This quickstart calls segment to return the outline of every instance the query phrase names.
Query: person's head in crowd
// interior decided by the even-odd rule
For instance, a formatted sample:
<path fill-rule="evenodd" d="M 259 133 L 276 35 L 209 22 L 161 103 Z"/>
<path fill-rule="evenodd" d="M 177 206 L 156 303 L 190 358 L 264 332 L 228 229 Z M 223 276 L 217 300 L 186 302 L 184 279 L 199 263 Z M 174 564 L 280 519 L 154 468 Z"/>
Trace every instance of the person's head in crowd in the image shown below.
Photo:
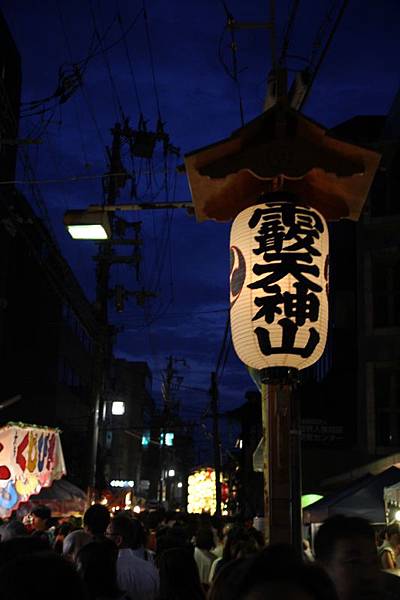
<path fill-rule="evenodd" d="M 105 533 L 110 522 L 110 515 L 108 509 L 104 506 L 100 504 L 94 504 L 85 511 L 83 522 L 84 527 L 92 536 L 101 538 L 105 536 Z"/>
<path fill-rule="evenodd" d="M 133 524 L 133 519 L 126 515 L 122 514 L 112 518 L 107 528 L 107 538 L 111 539 L 116 545 L 120 549 L 132 548 L 132 544 L 136 541 L 135 537 L 136 531 Z"/>
<path fill-rule="evenodd" d="M 379 597 L 379 591 L 380 581 L 374 530 L 369 522 L 359 517 L 349 517 L 341 515 L 337 515 L 326 520 L 319 529 L 315 537 L 314 546 L 316 560 L 326 571 L 335 585 L 340 600 L 372 600 Z"/>
<path fill-rule="evenodd" d="M 166 550 L 174 548 L 184 548 L 190 546 L 193 553 L 193 547 L 190 543 L 188 539 L 187 532 L 183 527 L 175 526 L 171 528 L 165 527 L 161 528 L 157 533 L 157 541 L 156 548 L 158 556 Z"/>
<path fill-rule="evenodd" d="M 73 528 L 71 523 L 65 522 L 59 525 L 55 528 L 54 535 L 54 539 L 53 548 L 57 553 L 62 554 L 63 552 L 63 543 L 66 536 L 71 532 Z"/>
<path fill-rule="evenodd" d="M 375 532 L 375 538 L 377 547 L 379 547 L 385 542 L 386 532 L 386 526 L 376 531 Z"/>
<path fill-rule="evenodd" d="M 38 505 L 31 511 L 32 523 L 32 529 L 38 532 L 43 532 L 48 529 L 49 521 L 51 517 L 51 511 L 49 507 L 42 505 Z"/>
<path fill-rule="evenodd" d="M 118 554 L 118 549 L 114 542 L 108 539 L 93 541 L 87 544 L 80 549 L 76 557 L 76 567 L 86 586 L 89 596 L 89 600 L 95 600 L 101 597 L 108 598 L 118 598 L 121 594 L 117 584 L 117 569 L 116 565 Z"/>
<path fill-rule="evenodd" d="M 62 551 L 63 556 L 68 560 L 75 562 L 77 555 L 81 548 L 92 541 L 93 537 L 86 531 L 82 529 L 70 532 L 63 540 Z"/>
<path fill-rule="evenodd" d="M 146 531 L 141 521 L 137 519 L 132 518 L 131 521 L 132 536 L 131 547 L 133 549 L 137 549 L 145 547 L 146 543 L 147 537 Z"/>
<path fill-rule="evenodd" d="M 319 567 L 304 565 L 290 545 L 283 545 L 270 546 L 252 557 L 242 560 L 238 559 L 227 564 L 218 574 L 210 591 L 209 600 L 265 600 L 280 600 L 284 598 L 288 600 L 337 600 L 335 589 L 330 579 L 324 571 Z"/>
<path fill-rule="evenodd" d="M 37 536 L 31 536 L 26 535 L 15 537 L 0 543 L 0 566 L 11 560 L 27 555 L 39 552 L 47 551 L 49 547 L 48 541 L 43 537 Z"/>
<path fill-rule="evenodd" d="M 159 558 L 160 590 L 159 600 L 204 600 L 204 595 L 203 590 L 201 585 L 197 566 L 193 556 L 193 552 L 186 548 L 172 548 L 163 552 Z"/>
<path fill-rule="evenodd" d="M 199 528 L 197 532 L 195 540 L 197 548 L 201 550 L 210 551 L 214 546 L 214 537 L 212 529 L 204 526 Z"/>
<path fill-rule="evenodd" d="M 0 541 L 4 542 L 19 536 L 26 536 L 28 532 L 24 524 L 20 521 L 15 519 L 6 524 L 3 524 L 0 529 Z"/>
<path fill-rule="evenodd" d="M 23 555 L 6 562 L 0 568 L 1 589 L 0 594 L 1 600 L 55 600 L 87 600 L 83 583 L 72 565 L 53 552 L 41 552 Z"/>
<path fill-rule="evenodd" d="M 224 564 L 235 559 L 252 553 L 251 548 L 252 546 L 256 552 L 257 548 L 257 543 L 252 533 L 252 531 L 242 525 L 233 525 L 229 530 L 226 536 L 225 544 L 223 552 L 223 558 Z"/>
<path fill-rule="evenodd" d="M 173 527 L 177 521 L 177 513 L 174 511 L 167 511 L 165 514 L 165 525 L 169 527 Z"/>

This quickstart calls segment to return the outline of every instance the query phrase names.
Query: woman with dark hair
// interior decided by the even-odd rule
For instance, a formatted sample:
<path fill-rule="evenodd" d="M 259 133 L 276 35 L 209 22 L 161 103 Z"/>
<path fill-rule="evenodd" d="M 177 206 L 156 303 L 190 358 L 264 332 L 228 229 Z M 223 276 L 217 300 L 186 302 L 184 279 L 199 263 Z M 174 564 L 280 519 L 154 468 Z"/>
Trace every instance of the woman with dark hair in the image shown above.
<path fill-rule="evenodd" d="M 388 525 L 385 530 L 385 538 L 383 543 L 378 550 L 378 554 L 380 565 L 382 569 L 396 569 L 396 560 L 400 553 L 400 525 L 397 521 Z"/>
<path fill-rule="evenodd" d="M 197 565 L 201 582 L 207 589 L 209 582 L 209 575 L 212 564 L 216 559 L 216 556 L 210 551 L 214 546 L 214 536 L 211 528 L 200 527 L 196 535 L 195 540 L 194 559 Z"/>
<path fill-rule="evenodd" d="M 76 564 L 77 570 L 85 584 L 88 591 L 89 600 L 124 600 L 129 597 L 118 588 L 117 581 L 117 574 L 116 565 L 118 553 L 117 546 L 110 540 L 104 540 L 91 542 L 82 547 L 79 551 L 76 558 Z"/>
<path fill-rule="evenodd" d="M 235 525 L 230 528 L 227 534 L 223 551 L 222 558 L 217 560 L 212 569 L 212 578 L 214 578 L 220 570 L 223 567 L 233 560 L 240 558 L 244 558 L 261 550 L 263 540 L 262 536 L 258 539 L 254 534 L 255 529 L 249 529 L 241 525 Z"/>
<path fill-rule="evenodd" d="M 163 552 L 159 559 L 160 589 L 160 593 L 159 600 L 204 600 L 205 597 L 200 580 L 197 566 L 193 557 L 193 553 L 188 548 L 172 548 Z"/>

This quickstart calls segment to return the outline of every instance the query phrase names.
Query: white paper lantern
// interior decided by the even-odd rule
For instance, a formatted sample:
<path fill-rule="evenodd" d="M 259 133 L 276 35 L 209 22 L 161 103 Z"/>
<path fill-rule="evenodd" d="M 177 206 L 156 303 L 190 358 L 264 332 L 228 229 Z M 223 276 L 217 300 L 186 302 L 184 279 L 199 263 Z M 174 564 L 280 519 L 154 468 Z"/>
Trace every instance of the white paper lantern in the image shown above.
<path fill-rule="evenodd" d="M 328 262 L 329 240 L 327 224 L 321 214 L 313 208 L 298 205 L 285 201 L 279 201 L 253 206 L 242 211 L 233 222 L 231 233 L 231 271 L 230 278 L 231 300 L 231 324 L 233 344 L 240 359 L 247 365 L 257 369 L 281 366 L 302 369 L 314 364 L 322 355 L 326 342 L 328 323 Z"/>

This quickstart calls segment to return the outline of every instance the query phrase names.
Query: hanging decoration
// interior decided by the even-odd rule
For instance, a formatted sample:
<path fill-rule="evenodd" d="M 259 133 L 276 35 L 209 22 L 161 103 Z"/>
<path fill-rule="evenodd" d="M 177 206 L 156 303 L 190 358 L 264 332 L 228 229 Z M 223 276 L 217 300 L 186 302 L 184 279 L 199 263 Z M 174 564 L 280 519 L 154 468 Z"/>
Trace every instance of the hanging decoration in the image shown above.
<path fill-rule="evenodd" d="M 60 439 L 59 430 L 31 425 L 10 423 L 0 429 L 0 518 L 7 518 L 13 510 L 17 509 L 20 503 L 28 500 L 31 495 L 39 493 L 42 487 L 50 487 L 54 479 L 60 479 L 66 472 L 63 454 Z"/>
<path fill-rule="evenodd" d="M 283 200 L 253 206 L 242 211 L 233 222 L 231 233 L 231 264 L 230 281 L 231 303 L 231 322 L 233 345 L 240 359 L 247 365 L 255 369 L 274 367 L 306 368 L 316 362 L 323 353 L 327 337 L 328 319 L 328 257 L 329 241 L 326 221 L 316 209 Z"/>

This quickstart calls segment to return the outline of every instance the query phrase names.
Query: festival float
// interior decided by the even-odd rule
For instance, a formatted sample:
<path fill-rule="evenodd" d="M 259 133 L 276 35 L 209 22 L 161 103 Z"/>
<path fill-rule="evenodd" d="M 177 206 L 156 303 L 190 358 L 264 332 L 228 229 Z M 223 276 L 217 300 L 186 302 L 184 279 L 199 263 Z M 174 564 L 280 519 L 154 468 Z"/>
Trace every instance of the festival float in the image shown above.
<path fill-rule="evenodd" d="M 214 514 L 216 510 L 216 495 L 215 470 L 209 467 L 205 467 L 194 471 L 188 476 L 188 502 L 187 509 L 188 513 L 207 513 Z M 225 505 L 228 498 L 228 487 L 221 475 L 221 489 L 222 513 L 227 514 Z"/>

